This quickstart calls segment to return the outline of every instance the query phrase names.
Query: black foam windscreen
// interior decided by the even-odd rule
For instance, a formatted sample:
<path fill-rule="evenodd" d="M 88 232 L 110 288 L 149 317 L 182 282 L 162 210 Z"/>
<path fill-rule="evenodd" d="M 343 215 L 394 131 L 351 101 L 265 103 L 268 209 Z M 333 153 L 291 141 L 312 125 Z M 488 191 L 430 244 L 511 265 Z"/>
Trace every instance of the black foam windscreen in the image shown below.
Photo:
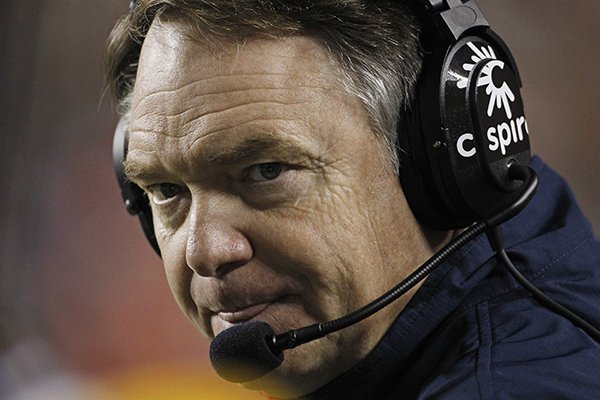
<path fill-rule="evenodd" d="M 275 369 L 283 362 L 284 356 L 282 351 L 274 352 L 268 345 L 275 333 L 270 325 L 263 321 L 251 321 L 246 323 L 240 324 L 225 330 L 215 337 L 210 346 L 210 360 L 215 371 L 223 378 L 229 381 L 238 383 L 251 381 L 258 378 Z"/>

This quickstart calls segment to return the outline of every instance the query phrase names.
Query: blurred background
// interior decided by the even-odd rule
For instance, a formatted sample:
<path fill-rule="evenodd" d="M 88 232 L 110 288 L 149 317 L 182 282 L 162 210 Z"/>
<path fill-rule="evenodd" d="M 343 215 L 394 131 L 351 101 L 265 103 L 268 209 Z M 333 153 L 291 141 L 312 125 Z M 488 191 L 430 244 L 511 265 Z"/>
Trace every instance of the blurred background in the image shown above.
<path fill-rule="evenodd" d="M 0 130 L 0 191 L 2 203 L 0 215 L 0 399 L 215 399 L 254 398 L 254 394 L 222 381 L 213 374 L 207 359 L 207 343 L 190 327 L 170 296 L 158 257 L 149 249 L 136 220 L 128 216 L 123 208 L 112 171 L 111 144 L 116 116 L 102 86 L 101 63 L 105 39 L 119 15 L 127 10 L 127 0 L 3 0 L 0 9 Z M 519 65 L 524 84 L 523 92 L 533 149 L 569 181 L 596 231 L 600 233 L 600 136 L 596 131 L 600 126 L 600 75 L 600 3 L 596 0 L 479 0 L 480 7 L 513 51 Z"/>

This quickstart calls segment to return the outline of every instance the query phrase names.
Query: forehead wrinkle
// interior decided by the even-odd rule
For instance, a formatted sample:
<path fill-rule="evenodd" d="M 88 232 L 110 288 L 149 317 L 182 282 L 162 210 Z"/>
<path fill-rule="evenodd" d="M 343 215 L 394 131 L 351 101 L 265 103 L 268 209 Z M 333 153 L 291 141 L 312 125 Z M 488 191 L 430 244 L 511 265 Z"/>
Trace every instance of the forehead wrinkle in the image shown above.
<path fill-rule="evenodd" d="M 139 114 L 132 120 L 135 124 L 135 130 L 161 133 L 168 136 L 179 137 L 185 136 L 189 130 L 203 129 L 205 125 L 201 119 L 208 117 L 215 117 L 220 113 L 235 112 L 236 108 L 258 106 L 257 112 L 265 111 L 271 105 L 271 110 L 276 107 L 291 107 L 310 103 L 315 101 L 314 95 L 315 91 L 320 91 L 324 95 L 321 99 L 328 97 L 333 90 L 327 86 L 297 85 L 291 86 L 278 85 L 274 87 L 264 86 L 224 90 L 220 88 L 214 91 L 197 94 L 190 96 L 192 104 L 183 108 L 168 98 L 162 101 L 156 100 L 152 97 L 159 95 L 179 98 L 185 94 L 179 94 L 177 90 L 152 93 L 141 99 L 133 107 Z M 252 92 L 260 92 L 263 100 L 253 100 Z M 294 90 L 293 102 L 289 100 L 289 89 Z M 175 103 L 174 107 L 165 107 L 170 103 Z M 160 132 L 158 127 L 162 127 L 166 131 Z M 243 97 L 239 94 L 249 94 Z M 173 112 L 168 110 L 174 108 Z"/>
<path fill-rule="evenodd" d="M 249 123 L 261 121 L 289 121 L 289 118 L 283 118 L 284 113 L 276 113 L 275 108 L 285 109 L 285 107 L 308 104 L 308 102 L 263 101 L 262 101 L 250 101 L 233 105 L 229 105 L 220 109 L 214 110 L 207 112 L 201 110 L 189 118 L 187 122 L 180 126 L 180 130 L 184 132 L 193 132 L 199 129 L 205 132 L 203 135 L 220 131 Z M 227 118 L 231 114 L 236 115 L 236 110 L 242 108 L 253 108 L 257 107 L 259 108 L 243 119 L 237 118 Z M 215 130 L 207 131 L 204 128 L 210 124 L 204 122 L 206 119 L 215 121 L 220 125 L 224 125 Z M 270 106 L 269 113 L 272 115 L 264 116 L 264 106 Z M 287 113 L 294 115 L 291 111 Z M 282 115 L 282 117 L 277 117 L 277 115 Z M 226 120 L 230 123 L 225 124 Z M 194 110 L 188 110 L 190 113 Z"/>
<path fill-rule="evenodd" d="M 131 110 L 135 110 L 141 107 L 146 107 L 152 110 L 157 109 L 163 101 L 152 103 L 146 106 L 146 102 L 151 102 L 157 96 L 163 96 L 179 98 L 185 95 L 187 91 L 194 89 L 192 98 L 196 100 L 211 96 L 231 95 L 245 93 L 255 91 L 262 91 L 275 93 L 280 92 L 283 96 L 290 90 L 312 90 L 329 91 L 334 88 L 328 88 L 322 85 L 300 84 L 296 82 L 292 85 L 285 85 L 281 82 L 275 85 L 268 85 L 268 82 L 260 82 L 259 86 L 257 81 L 249 82 L 249 87 L 241 87 L 230 89 L 225 88 L 219 83 L 214 83 L 215 88 L 209 88 L 207 82 L 216 78 L 214 77 L 207 78 L 193 81 L 179 88 L 159 90 L 146 94 L 136 102 Z M 202 86 L 203 92 L 199 92 L 196 88 L 190 88 L 190 86 Z M 238 80 L 235 85 L 240 85 Z M 226 75 L 221 78 L 228 78 Z"/>
<path fill-rule="evenodd" d="M 188 154 L 191 159 L 190 161 L 196 165 L 232 165 L 250 160 L 267 161 L 273 157 L 286 157 L 286 160 L 301 161 L 298 159 L 314 158 L 313 152 L 317 150 L 314 143 L 298 140 L 294 133 L 282 126 L 274 127 L 264 127 L 258 126 L 248 128 L 249 133 L 237 134 L 233 132 L 229 135 L 220 135 L 209 137 L 196 138 L 188 148 Z M 198 139 L 208 139 L 201 141 Z"/>
<path fill-rule="evenodd" d="M 282 73 L 264 71 L 266 72 L 257 72 L 253 73 L 249 72 L 245 73 L 216 74 L 206 77 L 197 77 L 189 82 L 183 83 L 177 82 L 177 87 L 170 89 L 167 88 L 158 90 L 154 93 L 150 93 L 145 97 L 151 97 L 157 94 L 173 94 L 183 90 L 189 89 L 194 86 L 201 85 L 210 86 L 211 81 L 223 79 L 228 80 L 234 77 L 236 85 L 242 85 L 243 87 L 237 89 L 233 89 L 232 91 L 249 89 L 254 89 L 257 82 L 256 77 L 262 76 L 266 78 L 271 77 L 284 77 L 297 78 L 298 74 L 288 72 Z M 280 83 L 281 80 L 270 79 L 263 82 L 261 81 L 262 84 L 274 83 Z M 146 83 L 151 83 L 155 82 L 159 85 L 163 86 L 164 82 L 157 81 L 153 79 L 149 80 L 145 79 Z M 279 84 L 272 87 L 264 87 L 274 89 L 285 88 Z M 240 79 L 245 77 L 252 78 L 248 80 Z M 227 90 L 219 90 L 219 92 L 227 92 Z M 322 79 L 323 82 L 329 81 L 326 79 Z M 220 81 L 215 84 L 220 86 Z M 323 86 L 314 86 L 318 88 Z M 247 87 L 246 84 L 252 85 Z"/>

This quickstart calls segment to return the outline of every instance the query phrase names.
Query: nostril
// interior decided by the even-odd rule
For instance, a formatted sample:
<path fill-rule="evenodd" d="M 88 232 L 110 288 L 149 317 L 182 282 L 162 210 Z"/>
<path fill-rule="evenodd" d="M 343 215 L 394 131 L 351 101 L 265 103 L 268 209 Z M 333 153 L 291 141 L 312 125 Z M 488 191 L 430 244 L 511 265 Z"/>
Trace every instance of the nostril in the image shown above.
<path fill-rule="evenodd" d="M 243 266 L 248 262 L 246 261 L 236 261 L 238 262 L 233 262 L 221 265 L 215 270 L 215 274 L 214 274 L 216 278 L 221 278 L 228 274 L 234 270 Z"/>

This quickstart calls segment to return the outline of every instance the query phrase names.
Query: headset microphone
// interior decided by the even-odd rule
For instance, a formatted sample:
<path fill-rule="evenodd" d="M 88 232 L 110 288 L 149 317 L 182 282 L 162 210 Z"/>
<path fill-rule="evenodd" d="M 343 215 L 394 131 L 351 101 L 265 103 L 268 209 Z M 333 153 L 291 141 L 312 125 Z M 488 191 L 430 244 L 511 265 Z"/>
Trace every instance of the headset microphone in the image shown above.
<path fill-rule="evenodd" d="M 214 370 L 223 378 L 229 381 L 238 383 L 251 381 L 262 376 L 278 367 L 283 361 L 284 357 L 281 349 L 277 349 L 273 345 L 274 331 L 268 323 L 261 321 L 252 321 L 240 324 L 227 329 L 215 337 L 211 344 L 210 351 L 210 359 Z"/>

